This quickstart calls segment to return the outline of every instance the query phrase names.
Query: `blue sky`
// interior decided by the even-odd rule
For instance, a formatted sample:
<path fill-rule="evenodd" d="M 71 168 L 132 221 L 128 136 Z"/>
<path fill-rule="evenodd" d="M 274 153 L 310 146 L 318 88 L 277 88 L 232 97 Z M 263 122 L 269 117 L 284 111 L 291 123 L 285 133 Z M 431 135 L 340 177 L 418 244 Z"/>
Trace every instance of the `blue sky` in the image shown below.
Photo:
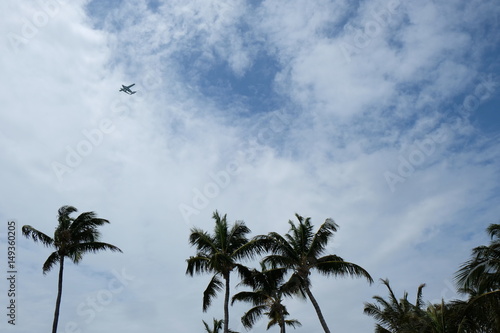
<path fill-rule="evenodd" d="M 487 242 L 485 227 L 499 221 L 500 101 L 499 35 L 500 5 L 495 1 L 359 1 L 153 1 L 7 1 L 1 2 L 0 117 L 0 220 L 32 225 L 50 234 L 55 226 L 57 208 L 69 204 L 112 221 L 102 229 L 103 239 L 122 248 L 123 254 L 88 255 L 79 266 L 67 265 L 59 331 L 104 332 L 166 331 L 192 332 L 204 329 L 201 322 L 223 317 L 221 296 L 205 314 L 201 310 L 201 298 L 210 276 L 185 277 L 185 259 L 195 253 L 186 240 L 193 225 L 211 231 L 213 210 L 228 214 L 229 221 L 244 220 L 255 235 L 275 231 L 284 233 L 295 213 L 311 217 L 316 226 L 331 217 L 341 226 L 328 250 L 366 268 L 376 281 L 372 286 L 358 279 L 330 279 L 317 275 L 312 276 L 313 290 L 333 332 L 371 332 L 375 321 L 362 314 L 363 303 L 387 292 L 377 279 L 388 278 L 398 296 L 406 290 L 412 295 L 423 282 L 425 301 L 456 298 L 452 276 L 474 247 Z M 19 236 L 18 241 L 19 289 L 19 314 L 16 328 L 0 321 L 1 332 L 50 330 L 57 283 L 55 271 L 43 276 L 41 266 L 50 251 Z M 296 332 L 318 333 L 322 330 L 310 303 L 291 299 L 287 304 L 291 316 L 303 322 Z M 244 332 L 238 320 L 247 307 L 238 305 L 231 308 L 230 328 Z M 137 94 L 130 96 L 118 91 L 122 84 L 136 83 Z M 0 235 L 1 254 L 6 250 L 4 227 Z M 6 299 L 6 291 L 1 286 L 0 303 Z M 92 311 L 89 301 L 101 300 Z M 253 331 L 264 330 L 264 320 Z"/>

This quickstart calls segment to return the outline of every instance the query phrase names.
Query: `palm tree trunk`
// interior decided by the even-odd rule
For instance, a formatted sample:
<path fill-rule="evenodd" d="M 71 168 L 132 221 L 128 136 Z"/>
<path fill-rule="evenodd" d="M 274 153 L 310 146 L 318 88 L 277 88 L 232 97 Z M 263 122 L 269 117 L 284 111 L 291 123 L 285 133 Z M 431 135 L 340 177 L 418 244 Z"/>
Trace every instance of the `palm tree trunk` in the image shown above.
<path fill-rule="evenodd" d="M 305 286 L 304 288 L 308 297 L 313 305 L 316 311 L 318 317 L 323 328 L 325 333 L 330 333 L 330 331 L 327 325 L 320 309 L 319 305 L 314 297 L 311 292 L 308 286 Z"/>
<path fill-rule="evenodd" d="M 280 328 L 280 333 L 286 333 L 285 328 L 285 326 L 284 319 L 281 319 L 279 324 Z"/>
<path fill-rule="evenodd" d="M 228 333 L 229 331 L 228 327 L 229 321 L 229 304 L 230 284 L 230 274 L 229 273 L 225 274 L 224 273 L 225 285 L 225 289 L 224 310 L 224 333 Z"/>
<path fill-rule="evenodd" d="M 284 305 L 283 307 L 280 303 L 279 315 L 278 324 L 280 328 L 280 333 L 285 333 L 285 314 Z"/>
<path fill-rule="evenodd" d="M 62 255 L 61 254 L 60 261 L 59 277 L 58 284 L 58 293 L 57 297 L 56 302 L 54 317 L 52 333 L 57 333 L 58 320 L 60 308 L 61 299 L 62 295 L 63 272 L 64 260 L 64 256 Z"/>

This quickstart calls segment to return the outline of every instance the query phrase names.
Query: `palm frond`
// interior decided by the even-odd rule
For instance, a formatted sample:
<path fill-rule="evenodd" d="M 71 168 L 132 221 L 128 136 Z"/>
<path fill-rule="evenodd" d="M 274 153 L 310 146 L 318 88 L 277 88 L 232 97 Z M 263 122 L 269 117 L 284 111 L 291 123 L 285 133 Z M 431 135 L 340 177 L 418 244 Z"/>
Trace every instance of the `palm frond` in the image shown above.
<path fill-rule="evenodd" d="M 254 306 L 264 304 L 269 297 L 257 291 L 243 291 L 236 294 L 232 297 L 231 305 L 232 305 L 237 301 L 252 303 Z"/>
<path fill-rule="evenodd" d="M 500 240 L 500 224 L 490 224 L 487 229 L 487 231 L 493 241 L 496 237 L 497 238 Z"/>
<path fill-rule="evenodd" d="M 308 257 L 317 257 L 323 254 L 325 250 L 325 248 L 333 234 L 335 232 L 338 230 L 338 225 L 331 219 L 327 219 L 320 227 L 314 236 L 311 242 L 311 245 L 307 254 Z"/>
<path fill-rule="evenodd" d="M 236 269 L 242 281 L 239 283 L 244 284 L 243 281 L 247 281 L 252 279 L 253 273 L 247 266 L 241 264 L 235 263 L 234 266 Z"/>
<path fill-rule="evenodd" d="M 305 280 L 296 273 L 293 273 L 290 277 L 285 283 L 281 285 L 280 289 L 284 296 L 297 296 L 302 299 L 306 299 L 306 295 L 303 288 L 311 285 L 309 279 Z"/>
<path fill-rule="evenodd" d="M 69 215 L 73 213 L 73 212 L 77 212 L 77 209 L 75 207 L 66 205 L 67 206 L 62 206 L 58 211 L 58 227 L 56 228 L 56 232 L 60 230 L 64 230 L 69 228 L 73 220 Z"/>
<path fill-rule="evenodd" d="M 202 320 L 205 328 L 205 330 L 207 333 L 211 333 L 213 332 L 208 325 L 204 320 Z"/>
<path fill-rule="evenodd" d="M 209 253 L 213 253 L 217 251 L 217 247 L 216 247 L 214 238 L 206 232 L 200 229 L 196 228 L 192 228 L 191 233 L 189 237 L 189 241 L 190 245 L 195 246 L 198 251 Z"/>
<path fill-rule="evenodd" d="M 418 286 L 417 293 L 415 307 L 419 309 L 420 309 L 424 306 L 425 302 L 423 300 L 423 289 L 426 285 L 425 283 Z"/>
<path fill-rule="evenodd" d="M 282 236 L 275 232 L 271 232 L 267 235 L 269 239 L 272 244 L 270 247 L 270 251 L 275 255 L 280 255 L 288 257 L 291 259 L 295 259 L 298 260 L 298 254 L 295 250 L 293 246 L 286 237 Z M 290 235 L 285 235 L 288 236 Z"/>
<path fill-rule="evenodd" d="M 214 318 L 213 319 L 213 329 L 210 329 L 209 325 L 203 320 L 203 323 L 205 327 L 206 332 L 209 333 L 217 333 L 222 329 L 223 325 L 223 320 L 218 320 Z"/>
<path fill-rule="evenodd" d="M 187 265 L 186 274 L 192 276 L 195 274 L 200 274 L 214 271 L 213 270 L 210 264 L 211 259 L 204 256 L 192 256 L 185 261 L 187 261 Z"/>
<path fill-rule="evenodd" d="M 394 333 L 390 331 L 381 326 L 382 325 L 377 324 L 375 329 L 375 333 Z"/>
<path fill-rule="evenodd" d="M 216 273 L 212 278 L 208 285 L 203 294 L 203 306 L 202 306 L 204 313 L 208 308 L 211 304 L 217 293 L 223 290 L 224 284 L 218 277 Z"/>
<path fill-rule="evenodd" d="M 77 212 L 77 209 L 74 207 L 69 205 L 65 205 L 58 209 L 58 216 L 61 217 L 66 217 L 70 215 L 71 213 L 76 212 Z"/>
<path fill-rule="evenodd" d="M 310 217 L 303 219 L 305 218 L 299 215 L 300 214 L 295 214 L 300 224 L 296 225 L 291 221 L 289 221 L 290 227 L 290 231 L 285 237 L 292 246 L 295 252 L 300 254 L 301 256 L 305 256 L 309 251 L 313 236 L 313 227 L 310 221 Z"/>
<path fill-rule="evenodd" d="M 92 253 L 96 253 L 102 251 L 108 250 L 114 252 L 118 252 L 122 253 L 121 249 L 113 245 L 107 243 L 101 242 L 85 242 L 83 243 L 78 243 L 69 245 L 66 249 L 67 256 L 75 263 L 79 263 L 82 258 L 82 254 L 91 252 Z"/>
<path fill-rule="evenodd" d="M 87 229 L 79 230 L 70 230 L 71 234 L 71 238 L 78 241 L 79 242 L 96 242 L 100 240 L 101 234 L 96 228 L 85 228 Z"/>
<path fill-rule="evenodd" d="M 22 228 L 22 233 L 25 237 L 30 238 L 35 242 L 39 242 L 43 244 L 44 246 L 48 247 L 53 246 L 54 242 L 54 241 L 51 237 L 40 231 L 29 225 L 24 225 Z"/>
<path fill-rule="evenodd" d="M 244 314 L 241 319 L 241 321 L 244 327 L 248 329 L 252 328 L 255 323 L 260 319 L 266 310 L 267 307 L 264 305 L 258 305 L 260 306 L 255 306 L 250 309 L 246 312 Z"/>
<path fill-rule="evenodd" d="M 335 255 L 329 255 L 318 259 L 314 267 L 319 272 L 325 275 L 343 276 L 347 275 L 353 277 L 364 277 L 370 284 L 374 282 L 370 275 L 365 269 L 358 265 L 353 263 L 344 261 L 339 257 Z"/>
<path fill-rule="evenodd" d="M 42 269 L 44 275 L 50 271 L 51 271 L 55 264 L 59 263 L 60 257 L 58 251 L 56 251 L 51 253 L 44 263 Z"/>
<path fill-rule="evenodd" d="M 107 223 L 109 223 L 109 221 L 105 219 L 95 217 L 97 216 L 95 212 L 85 212 L 81 214 L 72 222 L 72 223 L 69 229 L 73 231 L 78 231 L 86 229 L 94 229 Z"/>
<path fill-rule="evenodd" d="M 270 319 L 266 328 L 266 330 L 268 330 L 272 327 L 276 325 L 279 325 L 279 322 L 277 318 L 274 318 Z"/>
<path fill-rule="evenodd" d="M 381 279 L 381 281 L 387 288 L 389 292 L 389 296 L 390 302 L 394 304 L 398 304 L 398 300 L 395 295 L 390 285 L 389 279 L 385 278 L 387 279 Z"/>
<path fill-rule="evenodd" d="M 249 240 L 245 238 L 241 239 L 234 243 L 234 248 L 231 249 L 231 253 L 234 258 L 238 260 L 249 259 L 253 259 L 257 256 L 262 254 L 262 253 L 266 252 L 266 248 L 269 246 L 269 241 L 264 238 L 253 238 Z"/>
<path fill-rule="evenodd" d="M 213 213 L 213 219 L 215 220 L 214 233 L 214 243 L 216 244 L 216 248 L 223 249 L 227 249 L 228 230 L 227 217 L 225 213 L 225 215 L 221 217 L 217 210 Z"/>
<path fill-rule="evenodd" d="M 228 238 L 228 243 L 226 247 L 227 251 L 231 253 L 235 253 L 240 248 L 245 245 L 250 240 L 245 236 L 251 232 L 251 231 L 245 224 L 243 221 L 236 221 L 231 228 L 228 233 L 227 240 Z"/>
<path fill-rule="evenodd" d="M 272 254 L 267 256 L 262 259 L 262 263 L 267 266 L 273 268 L 287 268 L 292 269 L 294 265 L 297 261 L 290 257 L 285 255 L 276 254 Z"/>
<path fill-rule="evenodd" d="M 285 325 L 293 327 L 295 329 L 297 327 L 301 327 L 302 325 L 300 321 L 293 319 L 289 320 L 285 320 Z"/>

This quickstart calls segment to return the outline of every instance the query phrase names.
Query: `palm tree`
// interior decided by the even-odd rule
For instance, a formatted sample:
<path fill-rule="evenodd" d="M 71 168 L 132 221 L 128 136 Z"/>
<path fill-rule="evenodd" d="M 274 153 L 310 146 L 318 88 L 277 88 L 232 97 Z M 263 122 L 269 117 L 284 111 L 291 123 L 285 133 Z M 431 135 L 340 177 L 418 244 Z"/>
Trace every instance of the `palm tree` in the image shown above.
<path fill-rule="evenodd" d="M 213 328 L 211 329 L 207 323 L 203 320 L 204 328 L 205 326 L 205 331 L 208 333 L 219 333 L 222 328 L 223 324 L 223 320 L 218 320 L 214 318 L 213 319 Z M 229 329 L 229 333 L 237 333 L 237 332 L 230 330 Z"/>
<path fill-rule="evenodd" d="M 455 276 L 459 289 L 475 289 L 484 292 L 488 292 L 500 289 L 500 224 L 492 224 L 486 229 L 491 238 L 490 246 L 478 246 L 472 250 L 472 258 L 463 264 Z"/>
<path fill-rule="evenodd" d="M 281 268 L 267 270 L 263 264 L 261 267 L 262 271 L 252 270 L 251 275 L 244 279 L 240 284 L 252 287 L 254 291 L 243 291 L 233 296 L 232 300 L 232 304 L 236 301 L 244 301 L 252 303 L 254 306 L 244 314 L 241 320 L 245 328 L 250 329 L 263 315 L 267 315 L 269 321 L 267 329 L 275 325 L 279 325 L 281 333 L 285 333 L 285 326 L 301 326 L 300 322 L 296 320 L 291 320 L 285 319 L 289 314 L 286 308 L 282 303 L 283 295 L 291 295 L 292 291 L 287 289 L 287 285 L 283 283 L 284 277 L 286 273 L 286 269 Z"/>
<path fill-rule="evenodd" d="M 464 263 L 456 273 L 455 277 L 459 290 L 462 294 L 468 294 L 469 298 L 464 309 L 464 317 L 460 328 L 463 332 L 466 327 L 477 327 L 486 332 L 496 332 L 500 331 L 500 224 L 492 224 L 486 229 L 492 241 L 488 246 L 479 246 L 473 249 L 471 259 Z"/>
<path fill-rule="evenodd" d="M 390 299 L 386 300 L 380 296 L 374 296 L 376 303 L 365 303 L 364 313 L 375 318 L 378 322 L 375 327 L 375 333 L 396 333 L 429 332 L 431 319 L 428 315 L 422 308 L 424 304 L 422 297 L 422 290 L 426 284 L 422 284 L 418 287 L 415 305 L 408 300 L 408 294 L 406 291 L 402 299 L 397 299 L 389 283 L 389 279 L 381 279 L 382 283 L 388 288 Z"/>
<path fill-rule="evenodd" d="M 224 311 L 224 333 L 228 333 L 229 314 L 230 278 L 230 273 L 235 269 L 243 276 L 249 273 L 249 269 L 237 262 L 246 259 L 251 259 L 256 255 L 264 251 L 263 240 L 259 238 L 249 240 L 246 236 L 251 230 L 241 221 L 236 221 L 231 228 L 228 225 L 225 214 L 222 218 L 216 210 L 213 215 L 215 221 L 214 234 L 212 235 L 198 228 L 192 228 L 189 239 L 189 243 L 197 248 L 197 254 L 187 259 L 187 267 L 186 274 L 192 276 L 195 274 L 209 273 L 214 274 L 204 293 L 202 307 L 204 312 L 207 310 L 218 291 L 222 291 L 225 286 Z M 220 280 L 224 279 L 224 283 Z"/>
<path fill-rule="evenodd" d="M 203 320 L 203 322 L 205 329 L 207 333 L 219 333 L 222 328 L 223 324 L 223 320 L 218 320 L 214 318 L 213 319 L 213 327 L 211 330 L 208 324 Z"/>
<path fill-rule="evenodd" d="M 268 238 L 273 242 L 270 248 L 272 254 L 263 259 L 264 264 L 273 268 L 282 267 L 292 271 L 292 274 L 287 284 L 291 286 L 295 285 L 297 290 L 307 295 L 314 307 L 325 333 L 330 332 L 319 306 L 311 291 L 311 286 L 310 275 L 312 270 L 315 270 L 322 274 L 329 276 L 342 276 L 365 277 L 371 285 L 373 280 L 366 270 L 359 266 L 353 263 L 344 261 L 342 258 L 336 255 L 328 255 L 322 256 L 330 239 L 337 230 L 338 226 L 333 220 L 328 219 L 321 225 L 316 233 L 313 232 L 313 226 L 310 221 L 310 218 L 304 218 L 296 213 L 299 224 L 295 225 L 292 221 L 289 221 L 290 227 L 289 233 L 284 236 L 274 232 L 268 234 Z"/>
<path fill-rule="evenodd" d="M 51 253 L 43 265 L 43 274 L 49 272 L 58 262 L 59 268 L 58 291 L 55 309 L 52 333 L 56 333 L 57 329 L 62 293 L 63 274 L 64 262 L 65 257 L 69 258 L 73 263 L 78 264 L 85 253 L 90 252 L 96 253 L 100 251 L 107 250 L 122 252 L 118 247 L 107 243 L 99 242 L 100 233 L 96 228 L 110 221 L 101 218 L 97 218 L 95 212 L 85 212 L 79 215 L 76 219 L 71 217 L 70 214 L 78 210 L 71 206 L 63 206 L 58 211 L 58 225 L 55 230 L 53 238 L 38 230 L 29 225 L 22 226 L 22 232 L 25 237 L 30 238 L 36 242 L 41 242 L 44 246 L 56 249 Z"/>

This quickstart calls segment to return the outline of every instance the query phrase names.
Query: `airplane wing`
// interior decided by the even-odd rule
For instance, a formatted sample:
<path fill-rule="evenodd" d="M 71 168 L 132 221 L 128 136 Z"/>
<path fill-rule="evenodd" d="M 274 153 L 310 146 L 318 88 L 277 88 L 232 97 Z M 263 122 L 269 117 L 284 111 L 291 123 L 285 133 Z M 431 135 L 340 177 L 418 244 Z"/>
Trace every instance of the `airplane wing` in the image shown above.
<path fill-rule="evenodd" d="M 134 83 L 129 86 L 126 87 L 129 89 L 136 84 Z"/>

